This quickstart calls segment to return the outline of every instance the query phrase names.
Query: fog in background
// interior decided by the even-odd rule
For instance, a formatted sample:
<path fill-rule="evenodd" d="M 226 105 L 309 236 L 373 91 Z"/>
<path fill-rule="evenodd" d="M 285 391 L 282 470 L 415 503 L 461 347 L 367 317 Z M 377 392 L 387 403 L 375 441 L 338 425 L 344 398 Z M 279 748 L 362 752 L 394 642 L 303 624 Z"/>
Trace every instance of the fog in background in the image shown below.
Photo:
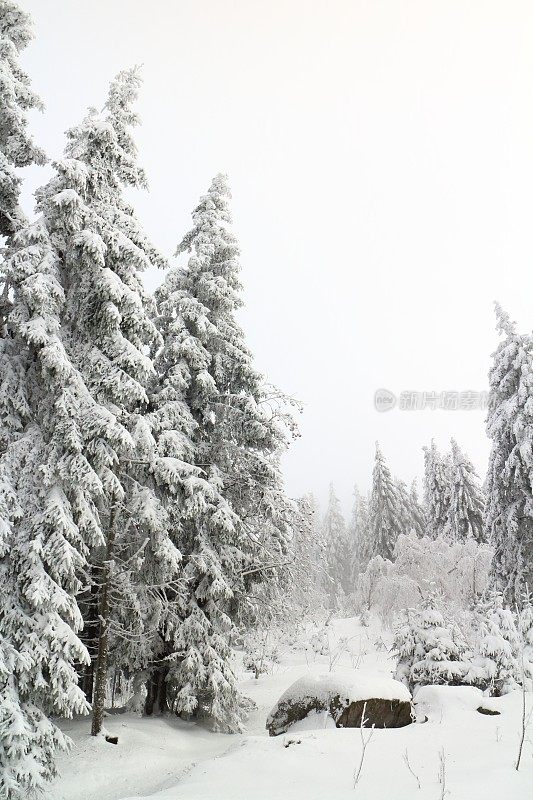
<path fill-rule="evenodd" d="M 36 140 L 53 158 L 62 155 L 65 129 L 79 122 L 88 105 L 102 106 L 110 79 L 122 68 L 142 63 L 144 82 L 139 107 L 143 123 L 135 135 L 151 191 L 131 198 L 149 235 L 168 257 L 190 224 L 190 212 L 216 172 L 228 172 L 233 190 L 234 228 L 241 242 L 245 309 L 241 319 L 259 368 L 278 386 L 305 403 L 300 437 L 283 461 L 288 488 L 293 497 L 311 489 L 324 502 L 328 483 L 333 480 L 348 512 L 354 481 L 365 491 L 370 485 L 375 439 L 379 440 L 392 471 L 407 481 L 422 473 L 422 448 L 433 436 L 443 448 L 454 435 L 484 476 L 488 451 L 483 411 L 391 411 L 380 415 L 373 409 L 374 390 L 486 390 L 490 355 L 497 343 L 492 302 L 497 298 L 525 331 L 533 327 L 533 6 L 528 2 L 477 0 L 267 0 L 19 0 L 35 19 L 37 38 L 24 53 L 23 62 L 46 105 L 46 113 L 30 117 Z M 31 192 L 49 177 L 49 168 L 26 170 L 25 206 L 32 210 Z M 153 289 L 164 277 L 154 271 L 145 278 Z"/>

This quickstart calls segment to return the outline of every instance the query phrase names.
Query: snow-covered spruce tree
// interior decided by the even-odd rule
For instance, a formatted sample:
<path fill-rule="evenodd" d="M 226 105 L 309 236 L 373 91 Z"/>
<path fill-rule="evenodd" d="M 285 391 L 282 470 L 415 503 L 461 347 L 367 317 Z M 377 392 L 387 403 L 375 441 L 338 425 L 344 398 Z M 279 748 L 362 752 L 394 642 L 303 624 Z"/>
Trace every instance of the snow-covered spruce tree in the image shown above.
<path fill-rule="evenodd" d="M 367 497 L 361 494 L 358 487 L 354 487 L 354 498 L 348 536 L 352 553 L 352 561 L 351 592 L 356 591 L 358 575 L 365 570 L 371 555 L 370 551 L 371 541 L 369 526 L 369 503 Z"/>
<path fill-rule="evenodd" d="M 412 529 L 421 537 L 427 535 L 427 518 L 425 509 L 420 501 L 419 496 L 417 481 L 415 478 L 412 483 L 409 495 L 410 505 L 410 509 L 412 520 Z"/>
<path fill-rule="evenodd" d="M 418 685 L 436 684 L 459 685 L 464 683 L 469 667 L 466 643 L 456 624 L 445 622 L 443 615 L 437 606 L 437 599 L 430 594 L 421 610 L 408 610 L 407 621 L 398 627 L 395 637 L 394 648 L 398 660 L 395 677 L 408 685 L 411 690 Z"/>
<path fill-rule="evenodd" d="M 12 236 L 25 223 L 25 217 L 19 203 L 21 178 L 17 173 L 17 168 L 44 163 L 46 159 L 43 151 L 34 144 L 28 130 L 27 112 L 33 108 L 42 108 L 42 103 L 31 87 L 29 78 L 20 66 L 19 59 L 20 54 L 33 38 L 33 29 L 31 19 L 19 6 L 9 0 L 0 0 L 0 246 L 3 238 L 7 247 L 3 255 L 0 250 L 0 330 L 3 337 L 5 333 L 6 318 L 10 307 L 10 288 L 5 269 L 5 258 L 8 254 Z M 15 413 L 20 412 L 20 404 L 21 377 L 13 363 L 12 343 L 8 341 L 1 344 L 0 363 L 2 370 L 1 390 L 10 398 L 3 401 L 4 406 L 12 406 Z"/>
<path fill-rule="evenodd" d="M 201 593 L 205 587 L 206 595 L 196 599 L 198 610 L 192 613 L 189 603 L 190 580 L 185 572 L 176 586 L 167 587 L 164 593 L 176 599 L 178 612 L 176 617 L 162 616 L 156 629 L 158 634 L 147 679 L 146 713 L 163 712 L 172 708 L 180 713 L 194 711 L 189 695 L 195 690 L 203 700 L 208 680 L 208 667 L 202 661 L 209 659 L 209 667 L 218 678 L 215 689 L 223 694 L 228 704 L 233 700 L 238 710 L 238 702 L 230 665 L 231 653 L 227 642 L 215 649 L 210 642 L 220 640 L 219 629 L 233 629 L 225 609 L 220 607 L 220 600 L 227 601 L 233 596 L 230 587 L 221 578 L 226 560 L 233 564 L 231 546 L 240 522 L 222 495 L 217 473 L 195 465 L 198 458 L 196 441 L 200 426 L 187 402 L 187 393 L 192 373 L 188 363 L 192 355 L 188 341 L 189 336 L 180 310 L 184 295 L 177 285 L 182 276 L 174 269 L 157 293 L 158 309 L 156 321 L 163 345 L 155 356 L 156 377 L 150 396 L 150 412 L 147 417 L 152 441 L 159 459 L 156 474 L 157 487 L 165 497 L 163 504 L 177 549 L 193 557 L 189 570 L 195 576 L 198 562 L 205 573 L 199 587 Z M 198 688 L 185 683 L 188 704 L 182 707 L 176 699 L 178 675 L 182 654 L 187 654 L 191 671 L 195 658 L 198 668 Z M 240 714 L 233 720 L 231 711 L 220 703 L 218 710 L 220 726 L 230 720 L 237 727 L 240 721 Z M 191 634 L 181 626 L 189 615 L 189 625 L 200 641 L 187 651 L 188 644 L 183 637 Z M 210 551 L 210 537 L 219 543 L 220 556 Z M 199 531 L 199 553 L 195 553 L 194 531 Z M 211 360 L 206 352 L 205 365 Z"/>
<path fill-rule="evenodd" d="M 488 599 L 479 603 L 475 610 L 477 621 L 477 632 L 474 637 L 473 648 L 474 656 L 468 678 L 470 682 L 485 690 L 489 689 L 492 695 L 499 696 L 515 689 L 521 680 L 520 648 L 520 640 L 513 611 L 505 607 L 502 593 L 493 590 Z"/>
<path fill-rule="evenodd" d="M 279 453 L 284 449 L 292 422 L 284 410 L 284 397 L 264 384 L 261 376 L 256 370 L 235 315 L 240 305 L 239 248 L 230 228 L 229 191 L 225 177 L 218 175 L 193 213 L 193 227 L 178 247 L 178 253 L 193 252 L 186 267 L 173 269 L 155 295 L 163 326 L 160 330 L 168 353 L 167 369 L 172 369 L 195 425 L 191 435 L 194 465 L 200 468 L 212 495 L 205 513 L 196 513 L 182 522 L 182 537 L 184 596 L 181 609 L 182 622 L 175 639 L 175 653 L 169 660 L 168 695 L 171 706 L 178 714 L 207 714 L 219 729 L 239 730 L 243 713 L 231 662 L 231 644 L 236 634 L 236 625 L 255 610 L 251 595 L 268 595 L 269 587 L 275 587 L 289 537 L 288 526 L 292 509 L 285 496 L 279 470 Z"/>
<path fill-rule="evenodd" d="M 448 519 L 449 499 L 450 492 L 448 462 L 446 458 L 439 453 L 433 439 L 430 448 L 424 448 L 424 500 L 427 523 L 427 533 L 435 538 L 443 533 Z"/>
<path fill-rule="evenodd" d="M 319 516 L 319 506 L 314 494 L 310 493 L 298 499 L 295 517 L 292 527 L 293 534 L 289 548 L 290 570 L 291 576 L 288 588 L 288 600 L 293 602 L 293 613 L 312 613 L 324 608 L 325 594 L 326 557 L 327 549 Z"/>
<path fill-rule="evenodd" d="M 131 120 L 127 102 L 133 98 L 138 77 L 130 72 L 119 77 L 112 87 L 104 121 L 92 113 L 81 127 L 71 132 L 68 158 L 56 165 L 56 175 L 37 197 L 43 219 L 15 234 L 7 271 L 14 302 L 7 321 L 9 338 L 28 366 L 24 372 L 27 418 L 19 417 L 2 460 L 2 595 L 0 623 L 5 700 L 1 743 L 8 768 L 3 775 L 9 798 L 38 796 L 54 770 L 53 756 L 66 742 L 44 714 L 66 716 L 88 710 L 73 666 L 87 661 L 87 653 L 76 634 L 82 621 L 74 596 L 79 593 L 87 556 L 106 557 L 106 564 L 93 574 L 100 625 L 95 724 L 101 725 L 106 679 L 106 663 L 113 609 L 129 597 L 140 594 L 139 613 L 146 617 L 156 604 L 146 603 L 146 592 L 131 592 L 131 576 L 137 579 L 136 589 L 146 586 L 145 573 L 149 557 L 160 564 L 157 586 L 165 570 L 175 580 L 178 558 L 164 530 L 164 519 L 147 488 L 135 481 L 130 460 L 137 455 L 138 412 L 145 402 L 141 381 L 151 370 L 143 350 L 157 335 L 149 319 L 137 270 L 148 263 L 147 249 L 129 208 L 121 201 L 119 188 L 135 176 L 132 144 L 124 128 Z M 144 558 L 125 559 L 134 547 Z M 3 421 L 6 428 L 14 422 L 8 414 Z M 112 570 L 117 561 L 121 567 L 118 575 Z"/>
<path fill-rule="evenodd" d="M 0 346 L 0 453 L 4 451 L 10 441 L 21 432 L 29 413 L 28 401 L 25 392 L 25 376 L 26 366 L 22 354 L 10 336 L 6 336 L 6 319 L 11 304 L 9 282 L 7 276 L 6 260 L 9 254 L 13 234 L 24 224 L 25 218 L 19 204 L 20 184 L 21 180 L 17 168 L 46 162 L 44 153 L 35 146 L 28 132 L 26 113 L 29 109 L 41 107 L 41 102 L 31 88 L 29 79 L 19 65 L 19 54 L 34 37 L 30 17 L 10 0 L 0 0 L 0 247 L 4 241 L 5 248 L 0 254 L 0 335 L 2 339 Z"/>
<path fill-rule="evenodd" d="M 90 527 L 92 500 L 100 482 L 83 454 L 84 433 L 102 422 L 59 337 L 64 301 L 60 264 L 43 220 L 28 226 L 18 206 L 18 180 L 9 167 L 41 162 L 44 158 L 27 137 L 22 110 L 37 104 L 16 61 L 16 53 L 29 39 L 28 18 L 11 3 L 1 3 L 0 12 L 2 90 L 7 93 L 1 111 L 2 160 L 2 233 L 8 235 L 9 247 L 3 269 L 5 294 L 11 301 L 4 306 L 3 371 L 1 421 L 2 428 L 1 499 L 2 512 L 0 630 L 2 668 L 0 746 L 2 753 L 2 797 L 41 797 L 46 781 L 54 775 L 54 754 L 68 742 L 45 715 L 67 716 L 88 711 L 85 699 L 78 687 L 74 665 L 85 663 L 88 654 L 77 636 L 82 620 L 75 600 L 87 551 L 84 526 Z M 84 419 L 84 432 L 78 424 L 79 418 Z"/>
<path fill-rule="evenodd" d="M 20 178 L 16 172 L 17 168 L 46 162 L 44 153 L 34 145 L 27 128 L 27 111 L 33 108 L 42 108 L 41 101 L 31 88 L 29 79 L 20 66 L 19 54 L 33 38 L 31 17 L 10 0 L 0 0 L 0 237 L 6 237 L 8 246 L 12 235 L 24 224 L 25 218 L 19 204 Z M 0 322 L 4 331 L 5 318 L 9 308 L 9 286 L 6 282 L 5 271 L 0 257 L 1 281 Z"/>
<path fill-rule="evenodd" d="M 13 234 L 11 255 L 6 265 L 13 303 L 7 317 L 7 331 L 14 350 L 27 365 L 24 375 L 28 414 L 22 430 L 17 429 L 0 461 L 0 515 L 2 522 L 0 537 L 0 759 L 4 768 L 0 774 L 0 795 L 10 799 L 41 797 L 47 781 L 55 774 L 54 759 L 57 750 L 67 747 L 67 740 L 48 719 L 47 715 L 68 716 L 88 711 L 85 697 L 77 685 L 76 664 L 87 662 L 87 653 L 77 635 L 83 622 L 75 599 L 88 550 L 84 538 L 91 521 L 92 500 L 100 481 L 84 457 L 82 443 L 86 430 L 97 426 L 101 421 L 59 338 L 60 318 L 65 296 L 59 281 L 59 266 L 42 220 Z"/>
<path fill-rule="evenodd" d="M 91 398 L 100 406 L 100 421 L 89 427 L 80 412 L 80 422 L 87 426 L 83 454 L 92 465 L 99 481 L 99 493 L 92 506 L 75 507 L 90 553 L 89 589 L 78 598 L 86 621 L 95 673 L 86 675 L 86 691 L 93 700 L 93 735 L 101 731 L 111 645 L 126 637 L 131 646 L 122 643 L 122 656 L 130 669 L 139 669 L 152 657 L 152 646 L 157 634 L 161 615 L 170 614 L 167 603 L 176 598 L 160 589 L 175 585 L 180 556 L 170 532 L 171 523 L 156 486 L 160 469 L 179 471 L 184 481 L 191 472 L 186 464 L 167 464 L 158 455 L 150 424 L 144 420 L 149 404 L 148 389 L 156 375 L 148 351 L 161 340 L 152 319 L 153 308 L 141 282 L 141 272 L 148 267 L 165 263 L 147 239 L 123 195 L 124 187 L 145 187 L 145 177 L 136 160 L 136 150 L 130 131 L 138 120 L 132 109 L 140 81 L 137 69 L 121 72 L 112 83 L 102 114 L 92 110 L 79 126 L 69 130 L 65 159 L 55 164 L 55 175 L 36 197 L 57 256 L 66 300 L 61 322 L 65 347 Z"/>
<path fill-rule="evenodd" d="M 322 525 L 323 535 L 326 546 L 326 554 L 330 602 L 333 608 L 338 600 L 351 591 L 351 564 L 352 560 L 346 524 L 341 509 L 340 502 L 335 493 L 334 486 L 330 483 L 328 502 Z"/>
<path fill-rule="evenodd" d="M 485 541 L 483 524 L 484 494 L 477 475 L 471 462 L 462 452 L 453 438 L 451 444 L 451 455 L 449 465 L 449 482 L 448 515 L 444 531 L 446 535 L 457 541 L 463 541 L 470 537 L 479 542 Z"/>
<path fill-rule="evenodd" d="M 298 517 L 298 523 L 293 532 L 290 551 L 295 560 L 299 560 L 313 566 L 311 571 L 321 573 L 324 567 L 326 545 L 321 529 L 320 510 L 318 501 L 312 492 L 308 492 L 296 501 Z M 318 583 L 323 583 L 322 578 L 317 575 L 314 580 Z"/>
<path fill-rule="evenodd" d="M 392 560 L 395 543 L 400 533 L 404 533 L 405 520 L 402 511 L 402 505 L 397 486 L 384 459 L 377 442 L 371 494 L 370 513 L 371 556 L 379 555 L 383 558 Z"/>
<path fill-rule="evenodd" d="M 395 481 L 399 504 L 399 509 L 401 517 L 401 530 L 404 532 L 414 531 L 419 538 L 425 534 L 425 523 L 424 514 L 418 502 L 418 498 L 416 492 L 416 486 L 414 486 L 412 491 L 408 491 L 404 482 L 397 478 Z"/>
<path fill-rule="evenodd" d="M 493 356 L 493 363 L 489 373 L 489 400 L 487 420 L 487 433 L 492 442 L 486 484 L 485 529 L 490 542 L 495 549 L 493 576 L 496 586 L 503 591 L 509 605 L 518 602 L 527 585 L 533 585 L 533 496 L 532 492 L 533 462 L 533 430 L 530 406 L 533 391 L 531 369 L 532 337 L 517 334 L 515 325 L 504 311 L 496 304 L 497 329 L 504 336 Z"/>

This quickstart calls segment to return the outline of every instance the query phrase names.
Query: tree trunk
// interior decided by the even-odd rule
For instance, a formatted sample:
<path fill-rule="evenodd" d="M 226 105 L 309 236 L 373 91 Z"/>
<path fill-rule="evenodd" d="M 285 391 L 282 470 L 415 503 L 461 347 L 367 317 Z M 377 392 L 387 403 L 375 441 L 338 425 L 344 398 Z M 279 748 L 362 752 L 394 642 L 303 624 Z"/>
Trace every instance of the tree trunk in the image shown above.
<path fill-rule="evenodd" d="M 161 659 L 154 667 L 146 684 L 147 692 L 144 713 L 149 716 L 154 713 L 159 714 L 164 714 L 169 710 L 167 696 L 167 678 L 169 671 L 169 666 L 168 661 Z M 165 643 L 164 648 L 164 655 L 170 655 L 170 647 L 169 643 Z"/>
<path fill-rule="evenodd" d="M 100 734 L 103 726 L 104 708 L 106 695 L 109 637 L 108 627 L 109 617 L 109 594 L 111 575 L 111 563 L 113 556 L 116 532 L 115 523 L 116 511 L 113 497 L 112 496 L 110 509 L 109 528 L 106 546 L 106 554 L 102 574 L 102 582 L 99 612 L 100 620 L 98 642 L 98 651 L 93 694 L 93 705 L 91 735 L 95 736 Z"/>
<path fill-rule="evenodd" d="M 168 667 L 163 665 L 154 670 L 147 684 L 147 695 L 145 703 L 145 714 L 149 716 L 155 712 L 157 714 L 163 714 L 168 710 L 166 706 L 166 677 L 168 673 Z"/>
<path fill-rule="evenodd" d="M 113 710 L 115 706 L 115 698 L 118 675 L 116 667 L 114 671 L 112 686 L 112 690 L 111 707 Z"/>
<path fill-rule="evenodd" d="M 99 614 L 98 587 L 92 583 L 87 597 L 82 598 L 80 602 L 80 608 L 84 621 L 84 629 L 81 638 L 87 649 L 90 657 L 90 661 L 89 665 L 85 665 L 81 671 L 80 680 L 80 684 L 86 696 L 88 702 L 92 705 L 93 699 L 94 669 L 97 656 L 97 649 L 99 629 Z"/>

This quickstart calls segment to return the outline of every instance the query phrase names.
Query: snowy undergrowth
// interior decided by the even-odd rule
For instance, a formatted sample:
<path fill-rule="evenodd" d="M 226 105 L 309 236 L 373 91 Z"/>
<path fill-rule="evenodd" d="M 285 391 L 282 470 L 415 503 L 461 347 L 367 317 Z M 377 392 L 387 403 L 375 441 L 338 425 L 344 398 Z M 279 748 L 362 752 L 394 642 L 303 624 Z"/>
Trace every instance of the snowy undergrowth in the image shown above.
<path fill-rule="evenodd" d="M 360 758 L 361 744 L 360 730 L 336 730 L 324 714 L 314 714 L 282 736 L 268 737 L 264 726 L 269 711 L 290 684 L 307 672 L 318 675 L 328 672 L 333 653 L 338 654 L 332 670 L 346 671 L 354 666 L 365 681 L 390 676 L 394 665 L 382 643 L 391 639 L 376 624 L 364 629 L 354 619 L 334 620 L 328 627 L 329 653 L 313 656 L 303 649 L 286 646 L 272 672 L 256 679 L 249 673 L 242 675 L 241 690 L 258 705 L 248 719 L 247 734 L 230 736 L 210 733 L 198 726 L 177 720 L 135 717 L 131 715 L 108 717 L 105 728 L 120 736 L 117 747 L 89 737 L 86 721 L 66 723 L 64 728 L 75 740 L 75 750 L 61 761 L 62 778 L 55 783 L 53 796 L 59 800 L 121 800 L 146 797 L 162 800 L 314 800 L 360 798 L 364 800 L 413 799 L 499 800 L 503 797 L 530 800 L 533 790 L 533 747 L 528 739 L 520 771 L 514 769 L 520 734 L 522 696 L 519 691 L 482 704 L 502 713 L 493 717 L 476 712 L 482 693 L 469 687 L 438 687 L 422 690 L 420 707 L 429 722 L 395 730 L 376 730 L 367 749 L 359 783 L 354 790 L 353 777 Z"/>

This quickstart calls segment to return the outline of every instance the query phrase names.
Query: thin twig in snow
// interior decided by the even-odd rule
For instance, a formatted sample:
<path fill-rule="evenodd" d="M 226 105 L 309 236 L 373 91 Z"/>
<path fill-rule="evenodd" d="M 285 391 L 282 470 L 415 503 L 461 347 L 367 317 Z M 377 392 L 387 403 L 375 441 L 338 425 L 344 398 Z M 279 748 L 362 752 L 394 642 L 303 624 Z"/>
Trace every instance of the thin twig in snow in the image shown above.
<path fill-rule="evenodd" d="M 441 787 L 441 791 L 439 800 L 443 800 L 448 793 L 446 789 L 446 755 L 443 747 L 439 752 L 439 766 L 438 779 Z"/>
<path fill-rule="evenodd" d="M 515 766 L 516 771 L 518 771 L 520 766 L 528 719 L 527 718 L 526 686 L 526 680 L 524 662 L 524 646 L 522 646 L 522 664 L 521 662 L 522 670 L 522 702 L 521 725 L 521 732 L 517 760 Z"/>
<path fill-rule="evenodd" d="M 414 771 L 413 770 L 409 761 L 408 752 L 406 748 L 403 758 L 404 762 L 406 765 L 409 771 L 417 782 L 419 791 L 421 788 L 421 783 L 418 777 Z"/>
<path fill-rule="evenodd" d="M 353 787 L 356 788 L 360 778 L 364 761 L 366 749 L 374 734 L 375 730 L 374 725 L 373 725 L 367 738 L 365 738 L 364 731 L 365 725 L 368 720 L 366 717 L 366 709 L 367 703 L 365 701 L 361 718 L 360 731 L 361 742 L 362 746 L 360 762 L 356 771 L 354 771 L 354 778 Z"/>
<path fill-rule="evenodd" d="M 527 710 L 526 685 L 525 653 L 526 644 L 524 640 L 522 624 L 522 612 L 518 612 L 518 618 L 519 628 L 521 632 L 521 672 L 522 694 L 521 732 L 517 760 L 515 766 L 516 771 L 519 770 L 527 728 L 531 716 L 531 712 L 528 717 Z M 529 591 L 526 596 L 529 600 Z"/>

